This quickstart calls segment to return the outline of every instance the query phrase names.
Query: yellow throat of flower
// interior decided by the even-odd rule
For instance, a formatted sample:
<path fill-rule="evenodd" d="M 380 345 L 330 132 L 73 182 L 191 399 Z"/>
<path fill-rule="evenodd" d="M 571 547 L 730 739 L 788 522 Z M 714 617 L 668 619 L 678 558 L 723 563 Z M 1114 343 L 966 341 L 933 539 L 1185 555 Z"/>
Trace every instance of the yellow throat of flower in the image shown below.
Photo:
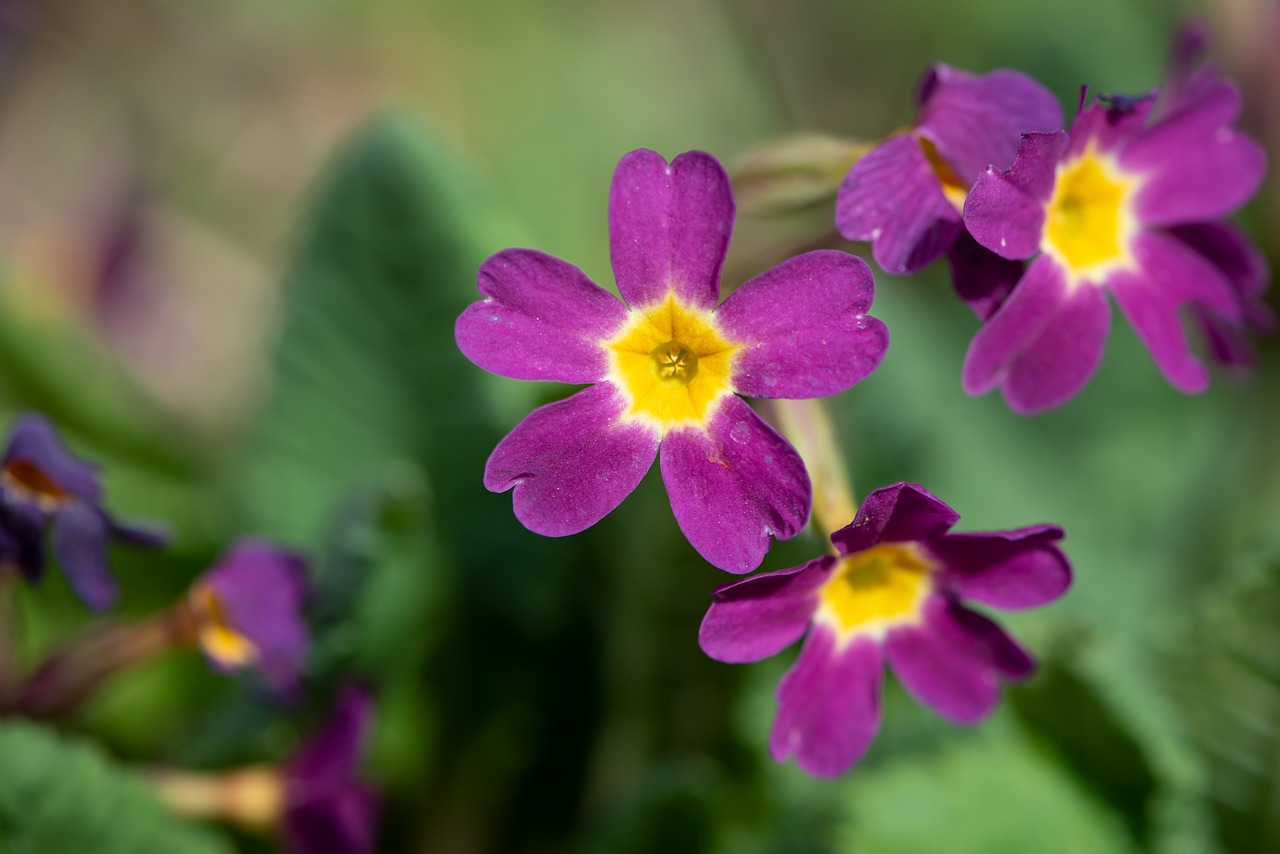
<path fill-rule="evenodd" d="M 19 460 L 6 463 L 0 473 L 0 482 L 7 489 L 20 496 L 22 500 L 32 503 L 47 512 L 51 512 L 71 499 L 71 495 L 45 473 L 43 469 L 29 462 Z"/>
<path fill-rule="evenodd" d="M 1112 158 L 1098 154 L 1091 145 L 1077 157 L 1058 166 L 1054 192 L 1046 210 L 1046 220 L 1042 241 L 1042 250 L 1059 260 L 1073 278 L 1098 278 L 1116 268 L 1130 265 L 1132 260 L 1129 247 L 1130 239 L 1136 228 L 1130 205 L 1137 181 L 1122 172 Z"/>
<path fill-rule="evenodd" d="M 210 585 L 202 583 L 192 588 L 189 598 L 190 609 L 195 621 L 196 638 L 200 647 L 210 658 L 227 668 L 239 668 L 252 663 L 257 659 L 258 651 L 254 643 L 230 624 L 221 601 Z"/>
<path fill-rule="evenodd" d="M 879 636 L 894 626 L 916 621 L 930 587 L 930 578 L 935 566 L 913 543 L 884 543 L 858 553 L 840 558 L 836 568 L 821 590 L 817 619 L 833 627 L 843 641 L 860 634 Z"/>
<path fill-rule="evenodd" d="M 940 188 L 944 196 L 957 212 L 962 212 L 967 195 L 972 183 L 967 184 L 961 180 L 949 163 L 942 157 L 935 144 L 930 140 L 922 136 L 915 135 L 931 168 L 939 182 Z"/>

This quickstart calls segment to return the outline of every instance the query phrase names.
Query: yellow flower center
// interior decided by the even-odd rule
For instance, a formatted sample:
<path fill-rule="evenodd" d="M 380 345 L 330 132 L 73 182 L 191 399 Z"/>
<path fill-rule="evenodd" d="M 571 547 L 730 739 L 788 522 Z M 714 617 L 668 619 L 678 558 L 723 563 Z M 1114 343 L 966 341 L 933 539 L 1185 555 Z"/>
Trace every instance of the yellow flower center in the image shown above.
<path fill-rule="evenodd" d="M 1054 192 L 1048 206 L 1041 248 L 1062 263 L 1073 277 L 1096 279 L 1116 268 L 1131 265 L 1129 239 L 1136 228 L 1129 206 L 1137 181 L 1122 173 L 1112 159 L 1098 154 L 1089 146 L 1079 157 L 1058 166 Z"/>
<path fill-rule="evenodd" d="M 742 345 L 728 340 L 720 331 L 711 312 L 684 305 L 670 292 L 666 299 L 647 308 L 633 311 L 630 320 L 616 336 L 602 343 L 609 355 L 610 365 L 609 379 L 627 396 L 628 404 L 622 420 L 645 420 L 663 434 L 678 427 L 692 425 L 704 427 L 717 402 L 732 393 L 731 378 L 734 357 Z"/>
<path fill-rule="evenodd" d="M 972 183 L 966 183 L 962 181 L 952 168 L 943 158 L 932 141 L 922 136 L 917 135 L 917 139 L 932 170 L 940 183 L 940 188 L 944 196 L 958 212 L 962 212 L 967 195 Z"/>
<path fill-rule="evenodd" d="M 912 543 L 885 543 L 855 554 L 843 557 L 821 591 L 817 618 L 835 628 L 839 637 L 844 641 L 856 633 L 881 635 L 891 627 L 916 620 L 930 586 L 929 580 L 935 565 Z"/>
<path fill-rule="evenodd" d="M 235 629 L 229 622 L 223 605 L 210 585 L 202 583 L 195 586 L 190 593 L 190 607 L 195 620 L 198 643 L 205 653 L 220 664 L 229 668 L 238 668 L 249 664 L 256 660 L 258 653 L 256 645 L 247 637 Z"/>

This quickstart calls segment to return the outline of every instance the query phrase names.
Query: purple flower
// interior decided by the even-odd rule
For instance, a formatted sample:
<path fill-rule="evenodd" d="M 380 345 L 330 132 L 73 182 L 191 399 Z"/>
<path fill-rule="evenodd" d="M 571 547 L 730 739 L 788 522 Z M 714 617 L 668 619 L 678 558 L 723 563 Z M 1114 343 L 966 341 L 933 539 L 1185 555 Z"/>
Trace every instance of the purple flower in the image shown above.
<path fill-rule="evenodd" d="M 335 711 L 327 723 L 295 751 L 285 770 L 283 823 L 287 848 L 295 854 L 365 854 L 374 850 L 378 806 L 375 791 L 359 779 L 359 768 L 373 718 L 374 707 L 371 697 L 361 689 L 349 686 L 339 696 Z"/>
<path fill-rule="evenodd" d="M 695 549 L 713 565 L 737 573 L 758 567 L 772 536 L 789 539 L 806 524 L 811 504 L 811 485 L 797 452 L 738 396 L 806 398 L 840 393 L 877 367 L 888 344 L 884 324 L 866 314 L 873 297 L 873 278 L 865 263 L 845 253 L 817 250 L 789 260 L 746 283 L 717 307 L 720 273 L 734 219 L 733 195 L 723 167 L 709 154 L 689 151 L 669 164 L 655 152 L 640 150 L 624 156 L 614 174 L 609 205 L 612 263 L 623 304 L 566 262 L 532 250 L 510 249 L 488 259 L 479 270 L 479 288 L 485 299 L 470 306 L 457 321 L 456 336 L 461 351 L 480 367 L 506 377 L 594 384 L 566 399 L 534 410 L 501 441 L 487 462 L 483 483 L 495 493 L 512 489 L 516 517 L 532 531 L 553 537 L 577 533 L 596 523 L 632 492 L 657 456 L 677 522 Z"/>
<path fill-rule="evenodd" d="M 46 529 L 52 527 L 53 549 L 73 591 L 90 607 L 98 611 L 109 607 L 118 596 L 118 588 L 107 566 L 108 540 L 113 537 L 139 545 L 159 546 L 168 538 L 153 528 L 118 523 L 102 508 L 102 493 L 96 467 L 68 453 L 50 423 L 40 414 L 22 414 L 14 427 L 0 469 L 0 561 L 14 563 L 32 584 L 42 579 L 46 561 L 45 541 Z"/>
<path fill-rule="evenodd" d="M 1187 305 L 1236 329 L 1246 322 L 1245 302 L 1256 298 L 1260 287 L 1250 273 L 1233 282 L 1232 265 L 1243 266 L 1248 243 L 1216 221 L 1239 207 L 1256 191 L 1265 171 L 1265 153 L 1255 141 L 1231 126 L 1240 112 L 1237 89 L 1210 68 L 1183 84 L 1158 116 L 1154 97 L 1100 99 L 1079 114 L 1070 132 L 1026 133 L 1010 171 L 988 170 L 970 192 L 964 211 L 965 226 L 978 242 L 1006 259 L 1035 259 L 1007 299 L 978 332 L 967 353 L 963 379 L 966 391 L 978 395 L 999 386 L 1013 411 L 1032 414 L 1059 405 L 1080 391 L 1098 367 L 1110 324 L 1108 289 L 1166 377 L 1179 390 L 1195 394 L 1208 386 L 1208 371 L 1190 350 L 1178 312 Z"/>
<path fill-rule="evenodd" d="M 952 249 L 963 232 L 961 214 L 967 191 L 990 164 L 1005 166 L 1013 162 L 1021 132 L 1061 128 L 1062 112 L 1054 96 L 1033 79 L 1012 70 L 998 70 L 980 77 L 939 63 L 927 71 L 918 89 L 919 115 L 915 124 L 868 152 L 851 169 L 837 196 L 836 225 L 846 239 L 872 242 L 874 259 L 889 273 L 913 273 Z M 974 247 L 961 247 L 962 257 L 952 262 L 958 290 L 981 314 L 987 294 L 969 295 L 973 283 L 986 280 L 969 275 Z"/>
<path fill-rule="evenodd" d="M 886 656 L 909 693 L 957 724 L 981 721 L 997 704 L 1001 680 L 1024 679 L 1035 667 L 1031 658 L 991 620 L 961 605 L 962 598 L 1001 608 L 1018 609 L 1043 605 L 1061 596 L 1072 580 L 1070 565 L 1056 544 L 1064 535 L 1060 528 L 1043 524 L 1006 532 L 947 534 L 959 518 L 952 509 L 919 486 L 899 483 L 870 493 L 851 524 L 830 536 L 838 554 L 823 556 L 799 567 L 766 573 L 718 588 L 698 634 L 701 647 L 712 658 L 733 663 L 763 660 L 807 634 L 799 659 L 778 685 L 778 711 L 771 734 L 771 752 L 779 763 L 794 755 L 802 768 L 817 776 L 835 776 L 849 769 L 865 752 L 880 724 L 882 659 Z"/>
<path fill-rule="evenodd" d="M 192 585 L 187 602 L 196 641 L 214 668 L 227 672 L 251 666 L 259 670 L 275 691 L 288 698 L 296 694 L 310 637 L 301 613 L 306 594 L 306 567 L 302 558 L 264 541 L 245 540 L 235 545 Z"/>

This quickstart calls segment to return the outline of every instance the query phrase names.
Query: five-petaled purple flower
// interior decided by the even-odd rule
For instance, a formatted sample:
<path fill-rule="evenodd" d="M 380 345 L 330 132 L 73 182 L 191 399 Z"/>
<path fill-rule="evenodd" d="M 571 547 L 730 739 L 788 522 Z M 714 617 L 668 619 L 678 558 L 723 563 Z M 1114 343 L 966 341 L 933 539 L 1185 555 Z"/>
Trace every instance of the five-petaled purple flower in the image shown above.
<path fill-rule="evenodd" d="M 1256 192 L 1265 171 L 1265 155 L 1258 143 L 1232 126 L 1241 109 L 1237 90 L 1214 69 L 1206 66 L 1177 88 L 1157 112 L 1155 96 L 1101 98 L 1080 113 L 1069 132 L 1026 133 L 1012 168 L 1008 172 L 988 171 L 971 190 L 964 209 L 965 226 L 979 243 L 1007 259 L 1035 259 L 1007 299 L 978 332 L 967 353 L 963 376 L 965 390 L 978 395 L 999 386 L 1012 410 L 1031 414 L 1060 405 L 1079 392 L 1099 366 L 1110 323 L 1108 289 L 1169 382 L 1184 393 L 1202 392 L 1209 380 L 1207 369 L 1191 352 L 1178 312 L 1185 305 L 1193 308 L 1214 327 L 1232 331 L 1246 324 L 1246 309 L 1265 283 L 1242 235 L 1215 221 L 1230 214 Z"/>
<path fill-rule="evenodd" d="M 309 642 L 309 633 L 301 613 L 306 595 L 306 568 L 302 557 L 264 541 L 246 540 L 236 544 L 193 584 L 186 600 L 195 641 L 215 668 L 224 672 L 254 666 L 275 691 L 289 699 L 296 694 Z"/>
<path fill-rule="evenodd" d="M 805 525 L 811 508 L 811 485 L 798 453 L 738 396 L 808 398 L 843 392 L 879 365 L 888 342 L 885 325 L 866 314 L 873 298 L 873 278 L 865 262 L 842 252 L 816 251 L 793 258 L 745 283 L 717 307 L 720 274 L 734 219 L 734 202 L 728 178 L 718 161 L 702 151 L 683 154 L 669 164 L 655 152 L 641 150 L 625 155 L 615 171 L 609 201 L 612 266 L 625 305 L 566 262 L 532 250 L 511 249 L 489 258 L 479 270 L 479 288 L 485 299 L 470 306 L 457 321 L 456 338 L 461 351 L 481 368 L 510 378 L 594 384 L 568 398 L 533 411 L 501 441 L 487 462 L 483 483 L 495 493 L 514 488 L 515 515 L 530 530 L 553 537 L 577 533 L 599 521 L 635 488 L 657 456 L 679 527 L 697 551 L 715 566 L 737 573 L 756 568 L 769 546 L 769 537 L 790 538 Z"/>
<path fill-rule="evenodd" d="M 30 583 L 38 582 L 44 574 L 46 529 L 52 527 L 53 549 L 73 591 L 89 606 L 97 611 L 109 607 L 117 597 L 118 590 L 107 564 L 108 541 L 112 537 L 143 546 L 161 546 L 168 537 L 154 528 L 115 522 L 102 506 L 102 491 L 96 467 L 68 453 L 50 423 L 39 414 L 23 414 L 15 424 L 0 469 L 0 561 L 14 563 Z"/>
<path fill-rule="evenodd" d="M 1054 96 L 1036 81 L 1016 71 L 998 70 L 980 77 L 939 63 L 925 73 L 918 90 L 919 116 L 913 127 L 894 135 L 859 159 L 851 169 L 838 194 L 835 220 L 840 233 L 849 240 L 870 241 L 876 262 L 890 273 L 912 273 L 949 252 L 957 292 L 985 317 L 1003 295 L 997 285 L 1016 281 L 1019 267 L 981 250 L 965 234 L 960 216 L 968 190 L 989 165 L 1011 165 L 1022 132 L 1061 128 L 1062 112 Z"/>
<path fill-rule="evenodd" d="M 1071 582 L 1071 567 L 1057 544 L 1064 534 L 1059 527 L 1040 525 L 1005 532 L 948 534 L 959 518 L 951 508 L 917 485 L 898 484 L 871 492 L 851 524 L 830 536 L 837 551 L 795 568 L 761 574 L 717 589 L 699 632 L 699 643 L 710 657 L 732 663 L 761 660 L 778 652 L 809 632 L 797 662 L 778 685 L 778 710 L 771 736 L 771 753 L 780 762 L 794 755 L 802 768 L 817 776 L 835 776 L 847 770 L 864 754 L 880 724 L 882 661 L 886 656 L 909 693 L 956 723 L 974 723 L 986 716 L 998 701 L 1001 679 L 1021 680 L 1033 670 L 1033 660 L 991 620 L 961 605 L 962 598 L 1005 609 L 1033 608 L 1059 598 Z"/>

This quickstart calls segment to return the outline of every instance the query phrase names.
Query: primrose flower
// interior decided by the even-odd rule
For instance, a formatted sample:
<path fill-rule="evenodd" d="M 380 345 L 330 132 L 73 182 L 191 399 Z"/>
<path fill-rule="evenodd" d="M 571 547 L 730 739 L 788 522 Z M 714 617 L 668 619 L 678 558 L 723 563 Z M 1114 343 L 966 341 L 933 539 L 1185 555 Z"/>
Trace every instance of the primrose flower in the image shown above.
<path fill-rule="evenodd" d="M 113 520 L 102 506 L 102 492 L 96 467 L 68 453 L 50 423 L 39 414 L 25 414 L 16 422 L 0 467 L 0 560 L 16 565 L 29 582 L 36 583 L 42 578 L 46 561 L 45 530 L 52 527 L 53 549 L 73 591 L 89 606 L 97 611 L 111 606 L 119 591 L 107 565 L 108 540 L 113 537 L 139 545 L 159 546 L 168 538 L 160 531 L 142 526 L 121 524 Z"/>
<path fill-rule="evenodd" d="M 850 240 L 871 242 L 875 261 L 889 273 L 912 273 L 952 250 L 963 233 L 961 214 L 968 189 L 990 164 L 1005 166 L 1012 163 L 1022 131 L 1059 129 L 1063 120 L 1060 107 L 1053 95 L 1036 81 L 1016 71 L 999 70 L 980 76 L 937 63 L 925 73 L 918 90 L 919 115 L 915 124 L 868 152 L 850 170 L 838 194 L 835 221 L 841 235 Z M 976 246 L 958 246 L 962 256 L 952 262 L 958 292 L 971 302 L 984 300 L 986 294 L 969 295 L 973 283 L 986 280 L 969 274 Z"/>
<path fill-rule="evenodd" d="M 987 715 L 997 704 L 1001 680 L 1024 679 L 1035 667 L 1031 658 L 991 620 L 961 605 L 962 598 L 1005 609 L 1033 608 L 1059 598 L 1071 582 L 1071 567 L 1057 545 L 1064 532 L 1049 524 L 991 533 L 947 533 L 960 518 L 951 508 L 917 485 L 898 483 L 870 493 L 851 524 L 830 535 L 837 553 L 817 558 L 800 567 L 765 573 L 718 588 L 698 634 L 701 647 L 711 658 L 732 663 L 755 661 L 771 656 L 808 633 L 798 660 L 778 685 L 778 711 L 771 734 L 771 752 L 779 763 L 791 756 L 810 774 L 827 777 L 842 774 L 865 753 L 880 724 L 882 664 L 886 656 L 908 693 L 956 723 L 973 724 Z"/>
<path fill-rule="evenodd" d="M 529 249 L 510 249 L 488 259 L 479 270 L 479 288 L 485 299 L 470 306 L 457 321 L 456 338 L 461 351 L 481 368 L 512 378 L 594 384 L 568 398 L 536 409 L 501 441 L 485 465 L 484 484 L 495 493 L 512 489 L 515 515 L 530 530 L 553 537 L 577 533 L 596 523 L 632 492 L 657 456 L 676 520 L 693 547 L 712 564 L 735 573 L 758 567 L 771 537 L 790 538 L 805 525 L 811 508 L 811 485 L 798 453 L 738 396 L 805 398 L 834 394 L 852 386 L 877 367 L 888 344 L 886 326 L 868 315 L 874 288 L 871 272 L 861 259 L 836 251 L 815 251 L 791 259 L 745 283 L 717 307 L 720 273 L 734 219 L 734 202 L 728 178 L 716 158 L 701 152 L 684 153 L 669 164 L 655 152 L 641 150 L 625 155 L 615 171 L 609 201 L 612 266 L 625 305 L 566 262 Z"/>
<path fill-rule="evenodd" d="M 1212 69 L 1204 69 L 1156 116 L 1153 96 L 1102 98 L 1080 113 L 1069 132 L 1027 133 L 1009 172 L 987 171 L 970 192 L 964 211 L 965 226 L 979 243 L 1007 259 L 1034 259 L 1010 295 L 976 334 L 966 357 L 962 382 L 970 394 L 982 394 L 999 385 L 1011 409 L 1030 414 L 1062 404 L 1083 389 L 1100 362 L 1111 319 L 1105 291 L 1109 291 L 1164 375 L 1175 388 L 1191 394 L 1207 388 L 1208 370 L 1191 352 L 1178 312 L 1185 305 L 1236 328 L 1245 324 L 1246 304 L 1260 289 L 1253 277 L 1234 281 L 1228 269 L 1239 254 L 1239 238 L 1216 222 L 1240 206 L 1256 191 L 1265 171 L 1265 153 L 1255 141 L 1232 126 L 1241 108 L 1237 89 Z"/>
<path fill-rule="evenodd" d="M 288 698 L 296 694 L 310 636 L 301 612 L 306 595 L 306 567 L 302 558 L 265 541 L 244 540 L 233 547 L 192 585 L 186 602 L 190 634 L 215 669 L 226 672 L 251 667 L 260 671 L 274 690 Z"/>

